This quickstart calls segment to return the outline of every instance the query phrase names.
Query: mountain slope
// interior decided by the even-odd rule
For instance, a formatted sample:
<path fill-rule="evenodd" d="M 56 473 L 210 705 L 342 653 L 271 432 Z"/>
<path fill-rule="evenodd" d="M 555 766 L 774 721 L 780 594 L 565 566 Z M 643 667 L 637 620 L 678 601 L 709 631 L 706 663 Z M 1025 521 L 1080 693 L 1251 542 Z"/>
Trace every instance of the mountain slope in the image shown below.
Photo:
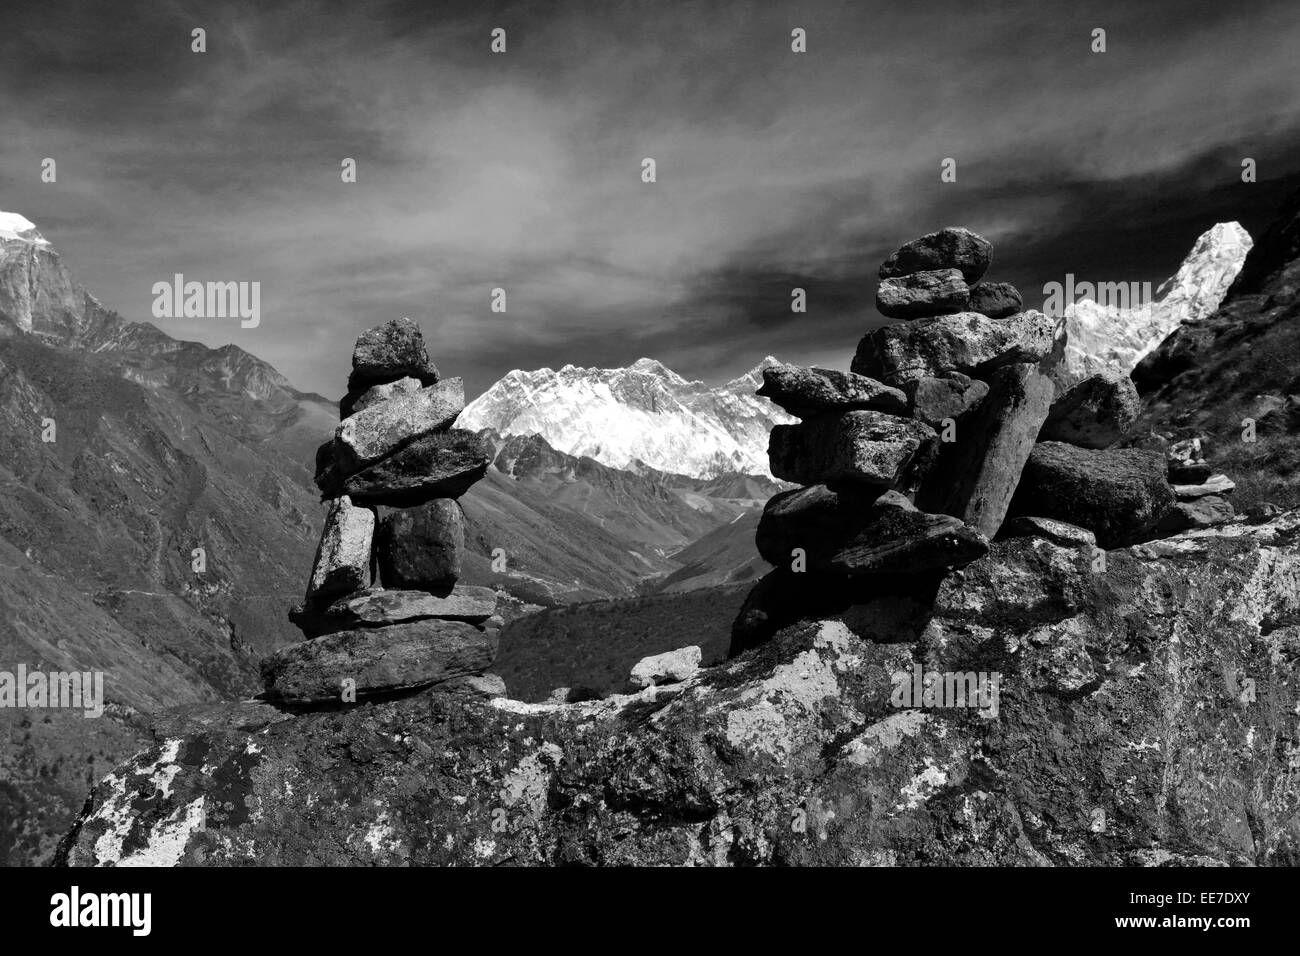
<path fill-rule="evenodd" d="M 1053 375 L 1063 388 L 1098 372 L 1112 370 L 1127 373 L 1182 322 L 1200 319 L 1217 309 L 1252 246 L 1251 236 L 1237 222 L 1218 223 L 1200 236 L 1175 275 L 1157 287 L 1153 301 L 1135 304 L 1129 307 L 1087 299 L 1068 304 L 1063 315 L 1068 338 L 1064 356 Z"/>
<path fill-rule="evenodd" d="M 319 532 L 320 508 L 306 463 L 337 414 L 324 398 L 295 391 L 272 367 L 237 348 L 213 349 L 171 338 L 149 324 L 127 322 L 84 291 L 53 246 L 23 218 L 7 213 L 0 223 L 0 669 L 103 671 L 108 710 L 98 721 L 60 710 L 0 709 L 0 862 L 21 863 L 48 858 L 55 836 L 83 799 L 87 768 L 115 762 L 142 742 L 142 714 L 180 703 L 240 697 L 257 690 L 259 656 L 299 636 L 284 614 L 302 588 Z M 193 549 L 203 548 L 204 570 L 193 569 Z"/>
<path fill-rule="evenodd" d="M 1234 500 L 1240 507 L 1263 498 L 1288 507 L 1300 501 L 1300 194 L 1290 195 L 1277 219 L 1253 247 L 1219 309 L 1209 316 L 1182 324 L 1133 371 L 1133 378 L 1144 398 L 1145 412 L 1140 425 L 1179 437 L 1205 436 L 1208 459 L 1238 482 Z M 1249 418 L 1255 424 L 1253 437 L 1244 421 Z"/>
<path fill-rule="evenodd" d="M 642 463 L 662 471 L 709 479 L 731 472 L 767 476 L 767 438 L 773 424 L 792 422 L 792 417 L 753 393 L 761 383 L 761 370 L 776 361 L 769 357 L 745 375 L 716 388 L 682 378 L 656 361 L 644 357 L 625 369 L 579 368 L 568 364 L 559 370 L 512 371 L 465 408 L 460 427 L 493 430 L 504 435 L 537 434 L 553 447 L 568 454 L 590 457 L 613 467 L 628 469 Z"/>
<path fill-rule="evenodd" d="M 711 482 L 659 472 L 644 466 L 636 474 L 607 466 L 591 458 L 568 455 L 551 448 L 540 436 L 500 436 L 486 429 L 480 433 L 493 455 L 486 478 L 460 499 L 467 519 L 466 581 L 498 587 L 530 603 L 550 605 L 630 596 L 644 591 L 682 567 L 681 553 L 693 542 L 747 514 L 756 513 L 779 485 L 756 477 L 725 476 Z M 493 551 L 503 550 L 507 570 L 502 574 L 491 569 Z M 727 497 L 732 492 L 750 493 L 754 497 Z"/>

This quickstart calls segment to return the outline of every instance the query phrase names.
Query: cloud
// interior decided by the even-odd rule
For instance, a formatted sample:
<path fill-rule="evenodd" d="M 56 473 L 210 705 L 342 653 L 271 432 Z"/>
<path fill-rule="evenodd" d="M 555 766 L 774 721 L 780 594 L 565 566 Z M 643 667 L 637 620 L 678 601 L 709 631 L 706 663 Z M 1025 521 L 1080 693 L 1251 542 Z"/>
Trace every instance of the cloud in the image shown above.
<path fill-rule="evenodd" d="M 269 360 L 305 389 L 340 392 L 352 339 L 364 328 L 399 314 L 420 319 L 439 363 L 476 393 L 512 367 L 626 363 L 649 353 L 689 376 L 728 379 L 772 352 L 792 361 L 851 353 L 857 337 L 881 319 L 872 310 L 875 264 L 902 241 L 948 223 L 966 223 L 996 241 L 995 271 L 1030 290 L 1068 271 L 1124 271 L 1118 278 L 1160 279 L 1215 217 L 1267 217 L 1268 183 L 1244 196 L 1235 171 L 1242 155 L 1260 155 L 1264 180 L 1282 180 L 1300 94 L 1291 60 L 1300 32 L 1282 3 L 1182 4 L 1177 18 L 1114 2 L 1046 12 L 1041 4 L 873 6 L 828 2 L 787 4 L 303 4 L 220 8 L 41 4 L 12 17 L 0 48 L 5 143 L 0 155 L 0 206 L 28 214 L 56 243 L 93 292 L 130 318 L 147 318 L 150 285 L 179 271 L 196 278 L 261 280 L 264 321 L 257 330 L 179 320 L 165 331 L 217 345 L 232 341 Z M 59 159 L 59 184 L 40 184 L 37 164 L 44 155 Z M 788 313 L 792 283 L 810 289 L 809 314 Z M 506 26 L 510 52 L 490 54 L 488 32 Z M 789 52 L 791 25 L 808 30 L 809 53 Z M 208 29 L 208 54 L 189 52 L 189 29 Z M 958 183 L 939 182 L 939 159 L 958 159 Z M 340 183 L 341 158 L 358 160 L 358 183 Z M 1109 51 L 1090 53 L 1091 29 L 1105 25 Z M 507 289 L 509 312 L 490 312 L 490 291 Z M 641 183 L 640 161 L 655 157 L 659 182 Z"/>

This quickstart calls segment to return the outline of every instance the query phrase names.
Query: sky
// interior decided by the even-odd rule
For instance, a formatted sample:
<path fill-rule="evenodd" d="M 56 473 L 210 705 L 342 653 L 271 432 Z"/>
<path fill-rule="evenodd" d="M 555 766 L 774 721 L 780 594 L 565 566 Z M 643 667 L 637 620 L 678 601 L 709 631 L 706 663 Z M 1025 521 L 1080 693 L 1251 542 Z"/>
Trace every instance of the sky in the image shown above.
<path fill-rule="evenodd" d="M 846 368 L 860 335 L 885 321 L 872 307 L 879 263 L 902 242 L 947 225 L 966 225 L 995 243 L 989 279 L 1015 282 L 1029 306 L 1041 306 L 1043 284 L 1064 279 L 1158 282 L 1173 272 L 1198 235 L 1217 221 L 1236 219 L 1258 237 L 1300 172 L 1300 9 L 1293 1 L 1214 3 L 751 2 L 297 3 L 10 3 L 0 39 L 0 208 L 31 218 L 97 298 L 130 320 L 153 321 L 171 335 L 216 346 L 232 342 L 270 362 L 300 388 L 333 397 L 343 392 L 353 339 L 364 329 L 402 315 L 418 320 L 443 375 L 462 375 L 472 396 L 515 367 L 622 366 L 649 355 L 688 377 L 721 383 L 773 354 L 784 361 Z M 188 280 L 260 282 L 262 322 L 253 329 L 231 319 L 153 319 L 153 286 L 178 272 Z M 791 288 L 807 289 L 807 313 L 791 312 Z M 1256 160 L 1258 182 L 1240 181 L 1244 157 Z M 43 158 L 56 159 L 57 182 L 41 182 Z M 792 29 L 806 30 L 807 53 L 791 51 Z M 355 158 L 357 182 L 342 182 L 340 163 Z M 191 51 L 193 28 L 206 30 L 206 53 Z M 493 288 L 506 290 L 506 313 L 491 311 Z M 490 51 L 495 27 L 506 30 L 506 53 Z M 943 159 L 956 159 L 956 182 L 941 182 Z M 643 158 L 655 159 L 657 182 L 642 182 Z M 1106 52 L 1092 52 L 1094 28 L 1106 30 Z"/>

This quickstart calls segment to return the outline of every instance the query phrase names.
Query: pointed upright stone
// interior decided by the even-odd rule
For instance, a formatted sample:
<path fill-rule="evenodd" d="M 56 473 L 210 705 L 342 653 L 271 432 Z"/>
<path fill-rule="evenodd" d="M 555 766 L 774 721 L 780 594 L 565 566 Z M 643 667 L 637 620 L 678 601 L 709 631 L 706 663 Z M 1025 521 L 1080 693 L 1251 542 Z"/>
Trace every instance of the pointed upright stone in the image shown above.
<path fill-rule="evenodd" d="M 348 496 L 343 496 L 331 502 L 314 562 L 307 593 L 309 600 L 345 595 L 369 587 L 372 543 L 375 526 L 375 514 L 371 509 L 354 505 Z"/>
<path fill-rule="evenodd" d="M 1019 483 L 1020 477 L 1052 402 L 1055 387 L 1034 363 L 1023 363 L 999 369 L 992 376 L 988 393 L 976 409 L 956 427 L 956 441 L 942 444 L 939 457 L 917 495 L 916 505 L 928 512 L 953 515 L 991 540 L 997 534 Z"/>

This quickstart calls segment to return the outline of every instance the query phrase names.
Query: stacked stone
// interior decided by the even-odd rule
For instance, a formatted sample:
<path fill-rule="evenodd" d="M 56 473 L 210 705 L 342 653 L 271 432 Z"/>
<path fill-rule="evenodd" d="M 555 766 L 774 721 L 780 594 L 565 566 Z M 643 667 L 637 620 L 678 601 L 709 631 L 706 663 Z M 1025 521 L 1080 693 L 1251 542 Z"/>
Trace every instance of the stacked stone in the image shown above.
<path fill-rule="evenodd" d="M 495 657 L 500 624 L 493 589 L 458 584 L 464 546 L 464 519 L 457 499 L 484 475 L 489 461 L 476 434 L 451 427 L 465 405 L 461 379 L 442 379 L 429 357 L 418 325 L 403 318 L 364 332 L 356 342 L 346 396 L 340 402 L 341 423 L 316 454 L 316 483 L 330 506 L 303 603 L 289 614 L 308 639 L 279 650 L 263 662 L 262 670 L 268 698 L 312 704 L 402 691 L 456 680 L 487 692 L 505 693 L 499 679 L 485 673 Z"/>
<path fill-rule="evenodd" d="M 885 591 L 904 592 L 983 555 L 1003 523 L 1020 475 L 1051 406 L 1053 386 L 1038 364 L 1053 357 L 1055 322 L 1038 311 L 1022 311 L 1020 295 L 1010 284 L 980 282 L 991 261 L 992 243 L 965 228 L 949 227 L 904 245 L 880 266 L 876 306 L 886 316 L 903 320 L 868 333 L 860 343 L 849 372 L 781 366 L 767 368 L 759 392 L 802 421 L 773 428 L 768 452 L 773 475 L 804 487 L 775 496 L 766 507 L 756 535 L 758 550 L 776 568 L 756 585 L 733 628 L 732 653 L 753 645 L 804 613 L 835 612 Z"/>
<path fill-rule="evenodd" d="M 1160 522 L 1159 530 L 1170 533 L 1213 526 L 1234 519 L 1236 511 L 1227 497 L 1235 488 L 1235 483 L 1225 474 L 1215 473 L 1204 457 L 1201 438 L 1197 437 L 1173 443 L 1167 451 L 1167 474 L 1176 499 L 1175 504 Z"/>
<path fill-rule="evenodd" d="M 805 616 L 849 614 L 855 606 L 872 603 L 875 623 L 892 613 L 895 631 L 925 620 L 925 604 L 944 574 L 983 555 L 995 537 L 1033 535 L 1066 547 L 1113 548 L 1230 520 L 1234 511 L 1224 496 L 1234 487 L 1226 476 L 1212 474 L 1195 440 L 1150 449 L 1130 434 L 1141 410 L 1138 394 L 1129 376 L 1105 371 L 1076 384 L 1057 398 L 1050 374 L 1065 348 L 1055 322 L 1040 312 L 1020 309 L 1020 295 L 1008 284 L 980 282 L 993 254 L 990 242 L 964 228 L 950 227 L 906 244 L 882 265 L 876 303 L 881 313 L 902 320 L 868 333 L 860 342 L 849 373 L 782 366 L 767 368 L 759 392 L 803 421 L 773 428 L 768 448 L 774 476 L 804 486 L 771 498 L 760 521 L 755 540 L 762 556 L 776 567 L 754 587 L 733 627 L 732 654 L 760 643 L 776 630 Z M 882 610 L 882 599 L 898 607 Z"/>

